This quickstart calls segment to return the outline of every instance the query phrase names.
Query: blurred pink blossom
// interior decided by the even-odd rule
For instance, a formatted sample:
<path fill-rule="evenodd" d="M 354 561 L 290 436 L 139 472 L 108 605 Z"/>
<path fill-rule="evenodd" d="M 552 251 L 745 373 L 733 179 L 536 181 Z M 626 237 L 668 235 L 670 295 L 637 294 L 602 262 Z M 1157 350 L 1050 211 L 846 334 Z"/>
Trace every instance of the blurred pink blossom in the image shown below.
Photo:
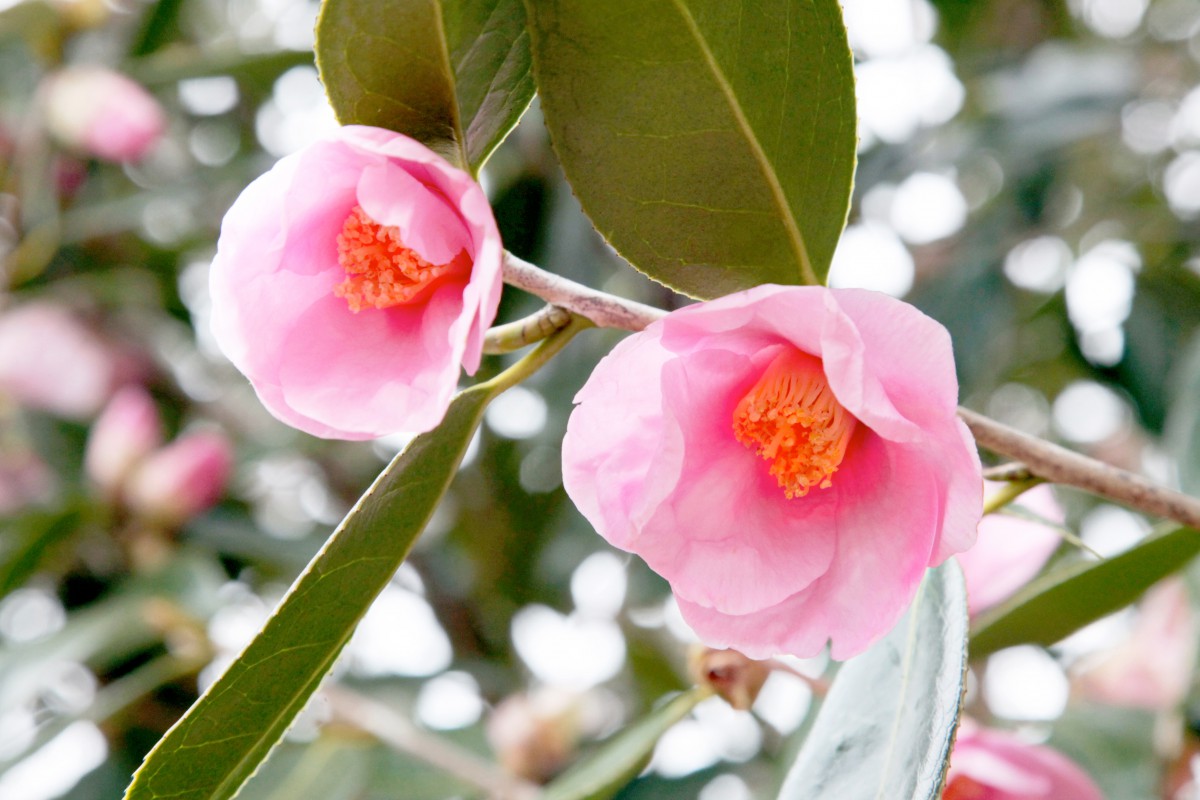
<path fill-rule="evenodd" d="M 613 545 L 638 554 L 670 582 L 685 619 L 706 644 L 762 658 L 779 653 L 812 656 L 832 640 L 832 657 L 843 659 L 861 652 L 890 629 L 910 602 L 926 569 L 973 544 L 981 512 L 982 482 L 975 444 L 956 414 L 958 388 L 949 336 L 942 326 L 901 301 L 876 292 L 805 287 L 763 286 L 678 310 L 620 343 L 598 366 L 579 394 L 563 446 L 564 487 L 588 520 Z"/>
<path fill-rule="evenodd" d="M 1057 751 L 1046 746 L 1029 744 L 1010 733 L 980 727 L 967 718 L 961 723 L 951 758 L 943 800 L 1103 800 L 1103 795 L 1088 775 L 1075 763 Z"/>
<path fill-rule="evenodd" d="M 1006 599 L 1036 575 L 1063 539 L 1050 525 L 1027 518 L 1001 512 L 985 516 L 980 522 L 977 542 L 972 548 L 956 556 L 966 579 L 969 611 L 972 616 Z M 1049 486 L 1044 484 L 1030 489 L 1017 499 L 1016 504 L 1053 524 L 1064 525 L 1064 513 Z M 995 494 L 1002 484 L 988 482 L 985 486 L 985 497 Z"/>
<path fill-rule="evenodd" d="M 1164 581 L 1147 593 L 1141 603 L 1132 633 L 1126 640 L 1112 649 L 1084 659 L 1074 669 L 1074 683 L 1084 696 L 1099 703 L 1156 710 L 1169 710 L 1181 705 L 1190 689 L 1196 660 L 1197 628 L 1188 590 L 1183 580 L 1173 577 Z"/>
<path fill-rule="evenodd" d="M 102 159 L 119 162 L 140 160 L 158 143 L 165 129 L 166 119 L 161 106 L 143 87 L 121 74 L 99 66 L 77 66 L 63 68 L 48 78 L 44 96 L 46 123 L 51 134 L 67 147 Z"/>
<path fill-rule="evenodd" d="M 233 454 L 231 445 L 223 435 L 208 430 L 183 435 L 141 461 L 129 476 L 124 488 L 124 501 L 135 514 L 167 524 L 178 524 L 211 507 L 221 496 L 232 472 Z"/>
<path fill-rule="evenodd" d="M 157 408 L 149 394 L 140 387 L 131 385 L 119 390 L 113 397 L 101 415 L 92 426 L 85 451 L 85 471 L 89 478 L 108 494 L 116 496 L 132 469 L 162 444 L 161 422 Z"/>
<path fill-rule="evenodd" d="M 82 418 L 95 414 L 110 396 L 120 368 L 114 354 L 83 324 L 64 308 L 45 302 L 33 302 L 0 311 L 0 394 L 8 394 L 19 404 L 48 411 L 65 417 Z"/>
<path fill-rule="evenodd" d="M 495 315 L 501 288 L 501 241 L 485 194 L 473 179 L 418 142 L 388 130 L 348 125 L 336 134 L 284 159 L 248 186 L 226 215 L 211 273 L 214 334 L 225 353 L 250 380 L 263 403 L 278 419 L 317 436 L 361 440 L 402 431 L 425 431 L 439 423 L 457 387 L 461 367 L 473 374 L 480 362 L 484 334 Z"/>

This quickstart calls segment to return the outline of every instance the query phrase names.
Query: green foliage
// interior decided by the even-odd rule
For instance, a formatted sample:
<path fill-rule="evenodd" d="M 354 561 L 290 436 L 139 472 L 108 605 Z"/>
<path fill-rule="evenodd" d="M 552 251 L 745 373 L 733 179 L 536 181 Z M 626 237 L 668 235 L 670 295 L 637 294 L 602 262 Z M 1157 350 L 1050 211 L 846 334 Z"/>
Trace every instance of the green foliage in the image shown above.
<path fill-rule="evenodd" d="M 844 664 L 780 793 L 779 800 L 799 800 L 816 797 L 939 800 L 961 707 L 966 663 L 967 609 L 962 574 L 953 560 L 928 573 L 909 611 L 893 630 L 867 652 Z"/>
<path fill-rule="evenodd" d="M 565 174 L 596 228 L 630 263 L 654 279 L 694 297 L 710 298 L 764 283 L 817 283 L 824 280 L 846 217 L 855 161 L 855 105 L 851 57 L 836 0 L 777 0 L 752 6 L 716 0 L 626 0 L 602 3 L 585 0 L 540 0 L 528 3 L 535 71 L 543 112 Z"/>
<path fill-rule="evenodd" d="M 126 793 L 127 800 L 145 800 L 168 797 L 183 800 L 221 800 L 232 797 L 263 760 L 321 683 L 367 608 L 392 577 L 425 526 L 449 484 L 490 399 L 499 390 L 492 384 L 480 384 L 457 395 L 440 427 L 413 440 L 379 476 L 301 576 L 258 636 L 148 755 Z"/>
<path fill-rule="evenodd" d="M 528 41 L 520 0 L 427 0 L 399 3 L 382 0 L 325 0 L 317 23 L 316 60 L 330 100 L 341 123 L 371 125 L 397 131 L 415 138 L 453 162 L 476 173 L 520 118 L 535 93 L 530 72 Z"/>
<path fill-rule="evenodd" d="M 1167 434 L 1164 440 L 1172 455 L 1177 459 L 1180 485 L 1183 490 L 1195 496 L 1200 496 L 1200 337 L 1196 337 L 1187 349 L 1177 374 L 1171 413 L 1167 420 Z"/>
<path fill-rule="evenodd" d="M 1026 643 L 1050 645 L 1088 624 L 1133 602 L 1154 583 L 1183 567 L 1200 552 L 1200 533 L 1188 527 L 1171 527 L 1150 536 L 1123 553 L 1098 562 L 1082 561 L 1051 570 L 1026 586 L 1005 602 L 981 615 L 972 626 L 971 656 L 980 657 L 1003 648 Z"/>
<path fill-rule="evenodd" d="M 675 696 L 604 743 L 598 752 L 574 766 L 547 786 L 541 800 L 605 800 L 612 797 L 645 767 L 659 739 L 667 729 L 682 719 L 702 700 L 711 695 L 708 690 L 696 687 Z"/>

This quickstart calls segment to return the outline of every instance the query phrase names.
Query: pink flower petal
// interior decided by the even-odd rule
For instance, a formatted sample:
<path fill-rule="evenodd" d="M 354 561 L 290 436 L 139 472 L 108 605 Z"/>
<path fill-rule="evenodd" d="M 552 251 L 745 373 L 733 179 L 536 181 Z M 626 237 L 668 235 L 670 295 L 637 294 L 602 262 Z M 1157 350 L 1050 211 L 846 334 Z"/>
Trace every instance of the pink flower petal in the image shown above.
<path fill-rule="evenodd" d="M 214 336 L 231 360 L 251 381 L 265 406 L 282 420 L 315 435 L 351 439 L 428 430 L 440 421 L 457 385 L 460 368 L 473 372 L 480 362 L 483 336 L 495 315 L 500 295 L 502 246 L 484 194 L 478 184 L 419 143 L 390 131 L 349 125 L 330 138 L 284 159 L 247 188 L 226 216 L 211 274 Z M 455 268 L 400 305 L 354 311 L 332 292 L 347 276 L 338 261 L 337 238 L 356 203 L 380 224 L 401 227 L 406 244 L 434 264 L 455 263 Z"/>
<path fill-rule="evenodd" d="M 985 516 L 978 525 L 979 536 L 975 545 L 957 556 L 967 583 L 969 609 L 972 616 L 1004 600 L 1033 578 L 1062 541 L 1061 536 L 1051 527 L 1036 521 L 1003 513 Z M 1063 511 L 1056 501 L 1049 486 L 1038 486 L 1022 495 L 1016 502 L 1054 523 L 1063 524 Z"/>
<path fill-rule="evenodd" d="M 710 646 L 737 648 L 756 658 L 782 653 L 812 655 L 831 641 L 835 658 L 850 657 L 883 635 L 905 611 L 927 566 L 974 539 L 981 501 L 980 465 L 972 441 L 955 415 L 957 388 L 948 338 L 925 316 L 884 295 L 809 287 L 764 286 L 679 310 L 623 342 L 604 359 L 578 395 L 563 448 L 564 486 L 588 519 L 613 545 L 637 553 L 670 582 L 685 617 Z M 778 355 L 791 347 L 821 360 L 831 390 L 858 421 L 845 455 L 828 486 L 789 500 L 769 471 L 770 464 L 735 438 L 733 411 Z M 875 355 L 882 329 L 858 318 L 882 318 L 897 326 L 893 336 L 914 344 Z M 931 376 L 929 408 L 917 404 L 918 377 L 931 370 L 950 372 Z M 934 366 L 909 363 L 929 358 Z"/>
<path fill-rule="evenodd" d="M 952 753 L 948 775 L 948 787 L 963 775 L 978 784 L 985 792 L 983 800 L 1104 800 L 1100 790 L 1080 767 L 1057 751 L 1045 746 L 1028 744 L 1012 734 L 1000 731 L 980 728 L 964 720 Z"/>
<path fill-rule="evenodd" d="M 843 660 L 864 650 L 890 630 L 911 601 L 927 565 L 937 521 L 936 485 L 921 454 L 865 434 L 855 446 L 854 458 L 858 461 L 838 473 L 840 494 L 835 525 L 837 551 L 827 571 L 812 584 L 774 606 L 744 615 L 727 614 L 678 597 L 681 613 L 703 641 L 715 647 L 734 647 L 752 658 L 764 658 L 784 653 L 805 657 L 815 655 L 830 642 L 832 657 Z"/>

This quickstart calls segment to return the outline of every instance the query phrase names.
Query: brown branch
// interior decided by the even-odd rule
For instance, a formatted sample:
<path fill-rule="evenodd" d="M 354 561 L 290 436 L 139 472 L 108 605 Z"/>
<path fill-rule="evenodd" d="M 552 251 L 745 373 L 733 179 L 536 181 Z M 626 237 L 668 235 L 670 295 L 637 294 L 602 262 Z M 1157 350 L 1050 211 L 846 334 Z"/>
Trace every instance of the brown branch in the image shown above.
<path fill-rule="evenodd" d="M 617 297 L 545 271 L 534 265 L 506 252 L 504 256 L 503 275 L 505 282 L 539 297 L 552 305 L 559 306 L 586 318 L 598 326 L 638 331 L 665 315 L 665 311 L 637 302 Z"/>
<path fill-rule="evenodd" d="M 1072 486 L 1115 501 L 1153 516 L 1168 518 L 1200 529 L 1200 499 L 1161 487 L 1138 475 L 1112 466 L 1001 424 L 968 409 L 960 408 L 958 413 L 970 429 L 980 447 L 1021 462 L 1034 475 L 1050 482 Z"/>
<path fill-rule="evenodd" d="M 452 775 L 464 783 L 482 791 L 495 800 L 535 800 L 541 793 L 537 786 L 508 774 L 490 762 L 450 741 L 424 731 L 388 706 L 365 695 L 336 684 L 325 688 L 335 719 L 369 734 L 398 752 L 415 757 Z"/>
<path fill-rule="evenodd" d="M 979 446 L 1022 463 L 994 476 L 1006 480 L 1036 477 L 1050 482 L 1073 486 L 1120 503 L 1150 515 L 1168 518 L 1200 529 L 1200 500 L 1157 485 L 1142 477 L 1016 430 L 967 409 L 959 408 L 959 415 L 971 430 Z M 599 326 L 638 331 L 665 315 L 665 311 L 608 294 L 547 272 L 506 252 L 504 264 L 504 278 L 506 282 L 589 319 Z"/>

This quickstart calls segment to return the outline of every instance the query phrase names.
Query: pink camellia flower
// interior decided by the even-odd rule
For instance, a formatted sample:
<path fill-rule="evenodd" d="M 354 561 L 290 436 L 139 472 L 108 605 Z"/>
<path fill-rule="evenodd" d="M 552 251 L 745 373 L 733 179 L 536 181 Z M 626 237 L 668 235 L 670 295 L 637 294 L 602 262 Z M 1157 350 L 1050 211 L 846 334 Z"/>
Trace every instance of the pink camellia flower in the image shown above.
<path fill-rule="evenodd" d="M 1051 526 L 1033 519 L 997 512 L 984 517 L 980 523 L 977 542 L 971 548 L 957 556 L 966 580 L 969 611 L 972 616 L 1006 599 L 1031 579 L 1038 572 L 1063 539 Z M 1056 500 L 1050 487 L 1043 484 L 1030 489 L 1019 497 L 1015 504 L 1051 523 L 1059 525 L 1064 524 L 1064 512 Z M 985 485 L 985 494 L 996 491 L 1001 484 L 989 483 Z"/>
<path fill-rule="evenodd" d="M 674 312 L 620 343 L 599 365 L 578 395 L 563 446 L 564 487 L 585 516 L 612 545 L 636 553 L 670 582 L 685 620 L 711 647 L 736 649 L 755 659 L 781 653 L 812 656 L 831 640 L 834 659 L 858 654 L 892 627 L 912 598 L 926 568 L 972 545 L 981 512 L 981 466 L 971 436 L 956 416 L 957 383 L 949 336 L 942 326 L 901 301 L 876 292 L 805 287 L 763 286 Z"/>
<path fill-rule="evenodd" d="M 131 385 L 118 391 L 93 426 L 88 438 L 84 461 L 85 471 L 89 478 L 106 493 L 115 496 L 134 467 L 162 444 L 161 423 L 157 407 L 147 392 L 140 387 Z"/>
<path fill-rule="evenodd" d="M 120 368 L 117 357 L 93 332 L 65 308 L 46 302 L 33 302 L 0 311 L 0 395 L 8 395 L 22 405 L 71 418 L 83 418 L 96 413 L 108 399 L 119 376 Z"/>
<path fill-rule="evenodd" d="M 207 509 L 219 499 L 232 472 L 233 456 L 231 445 L 225 437 L 215 432 L 201 431 L 181 436 L 140 462 L 125 482 L 123 495 L 126 503 L 135 514 L 169 524 L 181 523 Z"/>
<path fill-rule="evenodd" d="M 1103 800 L 1103 795 L 1095 784 L 1079 766 L 1057 751 L 1045 746 L 1028 744 L 1010 733 L 982 728 L 965 718 L 960 726 L 951 758 L 943 800 Z"/>
<path fill-rule="evenodd" d="M 1191 687 L 1196 660 L 1197 627 L 1186 585 L 1180 578 L 1167 579 L 1146 594 L 1139 607 L 1138 616 L 1129 638 L 1112 649 L 1083 659 L 1073 670 L 1073 683 L 1086 698 L 1106 704 L 1155 710 L 1171 710 L 1182 703 Z"/>
<path fill-rule="evenodd" d="M 284 159 L 245 190 L 225 217 L 211 276 L 214 334 L 226 354 L 250 380 L 265 406 L 280 419 L 315 436 L 361 440 L 402 431 L 426 431 L 439 423 L 458 383 L 460 365 L 473 374 L 480 361 L 484 334 L 495 314 L 501 292 L 501 242 L 486 197 L 477 182 L 419 143 L 393 131 L 348 125 L 330 137 Z"/>
<path fill-rule="evenodd" d="M 166 126 L 166 119 L 160 104 L 141 86 L 123 75 L 99 66 L 78 66 L 61 69 L 49 78 L 44 93 L 46 124 L 51 134 L 67 147 L 103 159 L 117 162 L 136 161 L 145 157 L 161 138 Z"/>

